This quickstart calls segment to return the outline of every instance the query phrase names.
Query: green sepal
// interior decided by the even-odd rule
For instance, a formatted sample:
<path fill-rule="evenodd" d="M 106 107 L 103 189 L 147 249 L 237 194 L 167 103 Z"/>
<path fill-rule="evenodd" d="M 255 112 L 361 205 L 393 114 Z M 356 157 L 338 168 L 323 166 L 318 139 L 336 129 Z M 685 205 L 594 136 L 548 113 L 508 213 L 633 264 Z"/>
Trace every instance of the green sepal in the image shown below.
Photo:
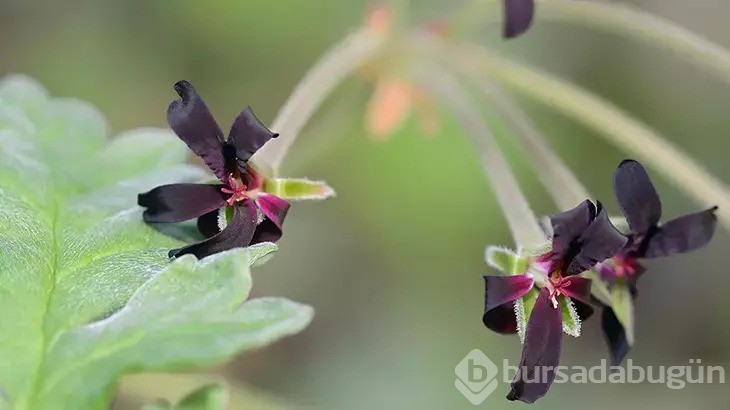
<path fill-rule="evenodd" d="M 525 274 L 529 266 L 529 257 L 521 256 L 509 249 L 497 246 L 489 246 L 486 250 L 486 255 L 485 255 L 488 265 L 503 273 L 510 275 L 514 275 Z"/>
<path fill-rule="evenodd" d="M 533 310 L 540 291 L 538 288 L 534 287 L 515 302 L 515 311 L 517 326 L 517 332 L 521 342 L 524 343 L 526 331 L 526 326 Z M 562 319 L 562 328 L 565 333 L 574 337 L 579 337 L 581 333 L 581 329 L 582 323 L 578 315 L 572 300 L 561 295 L 557 297 L 560 306 Z"/>
<path fill-rule="evenodd" d="M 581 333 L 581 326 L 582 324 L 580 318 L 577 313 L 575 306 L 571 298 L 560 295 L 558 299 L 560 305 L 562 318 L 562 326 L 565 333 L 574 337 L 579 337 Z"/>
<path fill-rule="evenodd" d="M 608 306 L 612 306 L 612 299 L 611 292 L 608 287 L 605 281 L 602 280 L 597 272 L 593 269 L 580 273 L 580 276 L 591 280 L 591 294 L 602 303 Z"/>
<path fill-rule="evenodd" d="M 274 178 L 265 180 L 263 188 L 264 192 L 274 195 L 286 200 L 321 200 L 331 198 L 336 194 L 333 188 L 328 185 L 323 181 L 314 181 L 302 178 Z"/>
<path fill-rule="evenodd" d="M 224 230 L 228 224 L 232 220 L 234 209 L 230 206 L 224 206 L 219 208 L 217 221 L 218 227 L 220 231 Z"/>
<path fill-rule="evenodd" d="M 539 289 L 533 287 L 523 296 L 515 301 L 514 307 L 517 325 L 517 332 L 521 343 L 524 343 L 527 323 L 536 301 L 539 295 Z"/>
<path fill-rule="evenodd" d="M 541 244 L 536 244 L 526 247 L 524 247 L 519 251 L 520 255 L 531 257 L 539 256 L 547 253 L 552 250 L 552 241 L 547 241 Z"/>
<path fill-rule="evenodd" d="M 634 314 L 633 299 L 629 287 L 622 278 L 619 278 L 611 290 L 612 302 L 611 306 L 619 322 L 623 326 L 627 342 L 631 347 L 634 342 Z"/>

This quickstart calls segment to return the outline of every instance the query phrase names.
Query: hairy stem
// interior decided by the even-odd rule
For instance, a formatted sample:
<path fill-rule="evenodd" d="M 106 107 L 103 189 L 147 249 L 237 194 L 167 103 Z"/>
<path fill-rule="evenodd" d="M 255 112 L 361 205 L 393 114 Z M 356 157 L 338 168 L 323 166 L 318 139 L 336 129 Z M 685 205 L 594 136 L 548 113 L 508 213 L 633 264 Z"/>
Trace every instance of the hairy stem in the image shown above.
<path fill-rule="evenodd" d="M 416 77 L 417 81 L 431 94 L 439 99 L 449 108 L 463 129 L 465 135 L 469 137 L 481 159 L 485 174 L 491 185 L 506 219 L 513 237 L 519 247 L 530 247 L 543 244 L 547 239 L 520 188 L 494 137 L 467 94 L 455 78 L 436 67 L 420 68 Z"/>
<path fill-rule="evenodd" d="M 495 83 L 488 77 L 475 70 L 467 74 L 476 87 L 490 97 L 497 108 L 513 126 L 517 131 L 517 135 L 530 156 L 530 161 L 540 181 L 544 185 L 558 207 L 563 210 L 572 208 L 591 196 L 575 175 L 560 157 L 554 151 L 545 137 L 518 104 L 500 85 Z"/>
<path fill-rule="evenodd" d="M 278 138 L 269 142 L 256 153 L 254 161 L 272 172 L 276 175 L 284 158 L 303 128 L 327 97 L 347 76 L 375 54 L 383 40 L 382 36 L 364 28 L 350 34 L 321 57 L 302 79 L 279 112 L 270 128 L 281 135 Z"/>
<path fill-rule="evenodd" d="M 591 29 L 603 30 L 614 34 L 661 47 L 674 53 L 685 60 L 718 76 L 721 80 L 730 82 L 730 51 L 715 43 L 674 23 L 628 5 L 582 0 L 536 0 L 538 4 L 536 16 L 537 21 L 550 20 L 585 26 Z M 496 10 L 501 6 L 502 0 L 477 0 L 463 10 L 457 20 L 468 20 L 468 24 L 472 26 L 483 20 L 480 16 L 492 16 L 501 19 L 503 15 Z"/>
<path fill-rule="evenodd" d="M 449 54 L 458 65 L 476 67 L 490 73 L 493 77 L 507 86 L 529 97 L 542 102 L 558 110 L 593 129 L 619 147 L 663 173 L 665 177 L 703 206 L 719 205 L 718 215 L 723 225 L 730 230 L 730 191 L 726 185 L 707 171 L 678 148 L 646 125 L 614 105 L 594 94 L 560 79 L 538 70 L 526 67 L 476 46 L 464 45 L 455 45 L 450 48 Z"/>

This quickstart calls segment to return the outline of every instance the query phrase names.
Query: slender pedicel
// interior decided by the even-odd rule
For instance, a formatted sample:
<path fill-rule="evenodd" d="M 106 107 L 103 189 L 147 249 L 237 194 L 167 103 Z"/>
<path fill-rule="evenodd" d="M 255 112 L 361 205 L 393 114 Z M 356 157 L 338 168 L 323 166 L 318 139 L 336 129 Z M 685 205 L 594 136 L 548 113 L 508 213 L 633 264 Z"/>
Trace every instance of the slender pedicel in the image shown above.
<path fill-rule="evenodd" d="M 482 161 L 486 176 L 491 184 L 514 239 L 519 247 L 529 247 L 544 244 L 547 239 L 519 186 L 509 166 L 493 136 L 479 112 L 474 109 L 474 105 L 459 83 L 452 76 L 437 67 L 429 67 L 421 70 L 417 75 L 417 79 L 423 87 L 449 107 L 466 134 L 470 139 Z"/>
<path fill-rule="evenodd" d="M 630 5 L 617 2 L 603 2 L 591 0 L 536 0 L 537 19 L 543 21 L 555 21 L 587 27 L 592 30 L 602 30 L 618 36 L 642 42 L 648 45 L 661 47 L 687 62 L 705 70 L 726 82 L 730 82 L 730 52 L 725 48 L 675 23 Z M 503 0 L 479 0 L 465 4 L 464 8 L 455 14 L 453 19 L 460 27 L 469 28 L 483 25 L 486 20 L 502 19 L 502 14 L 498 12 Z"/>
<path fill-rule="evenodd" d="M 436 47 L 435 52 L 446 52 L 459 65 L 478 67 L 487 71 L 497 80 L 529 97 L 540 101 L 572 117 L 583 124 L 592 128 L 605 138 L 663 173 L 666 178 L 675 184 L 702 206 L 719 206 L 718 217 L 726 229 L 730 229 L 730 188 L 670 142 L 648 126 L 617 107 L 594 94 L 560 79 L 494 54 L 478 46 L 466 45 L 439 46 L 429 39 L 427 47 Z"/>
<path fill-rule="evenodd" d="M 346 37 L 322 56 L 301 80 L 279 112 L 273 123 L 272 128 L 277 130 L 281 135 L 278 139 L 260 149 L 255 156 L 254 162 L 262 166 L 263 170 L 270 169 L 273 174 L 268 176 L 277 176 L 284 157 L 308 121 L 328 96 L 347 76 L 375 54 L 382 42 L 383 36 L 367 29 L 359 29 Z"/>
<path fill-rule="evenodd" d="M 538 178 L 545 187 L 559 209 L 569 209 L 587 198 L 592 197 L 573 172 L 555 152 L 551 147 L 547 139 L 534 124 L 529 117 L 514 99 L 499 85 L 483 74 L 477 76 L 475 72 L 466 73 L 475 85 L 488 96 L 498 109 L 517 130 L 517 135 L 530 156 L 528 163 L 532 164 Z"/>

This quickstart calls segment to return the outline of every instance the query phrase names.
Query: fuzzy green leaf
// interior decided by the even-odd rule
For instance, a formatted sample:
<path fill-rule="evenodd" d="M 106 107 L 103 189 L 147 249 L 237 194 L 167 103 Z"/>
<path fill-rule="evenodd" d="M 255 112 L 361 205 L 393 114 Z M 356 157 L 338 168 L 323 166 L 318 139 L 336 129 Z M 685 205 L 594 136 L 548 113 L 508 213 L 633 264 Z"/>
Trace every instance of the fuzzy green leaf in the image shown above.
<path fill-rule="evenodd" d="M 93 106 L 74 100 L 51 99 L 38 83 L 26 77 L 14 76 L 0 79 L 0 286 L 0 376 L 1 400 L 15 409 L 107 409 L 115 381 L 123 373 L 184 368 L 219 362 L 239 352 L 264 345 L 305 327 L 312 315 L 311 308 L 283 299 L 271 298 L 246 301 L 251 284 L 250 267 L 275 250 L 272 244 L 225 252 L 199 262 L 187 256 L 170 263 L 165 252 L 182 243 L 143 224 L 135 195 L 163 183 L 200 180 L 206 173 L 182 162 L 188 149 L 169 131 L 149 129 L 129 132 L 108 143 L 106 122 Z"/>

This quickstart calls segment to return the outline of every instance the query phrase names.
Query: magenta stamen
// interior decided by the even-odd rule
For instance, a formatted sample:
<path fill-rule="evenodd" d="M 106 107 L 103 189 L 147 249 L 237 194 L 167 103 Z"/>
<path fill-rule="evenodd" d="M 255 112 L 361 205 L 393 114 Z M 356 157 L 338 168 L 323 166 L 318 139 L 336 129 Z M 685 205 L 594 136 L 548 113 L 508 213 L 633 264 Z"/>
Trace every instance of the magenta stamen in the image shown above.
<path fill-rule="evenodd" d="M 639 265 L 637 259 L 629 256 L 614 256 L 614 269 L 617 277 L 622 277 L 634 275 L 637 271 Z"/>
<path fill-rule="evenodd" d="M 248 199 L 248 196 L 246 195 L 247 187 L 245 184 L 237 185 L 237 181 L 233 176 L 233 174 L 230 174 L 228 180 L 228 187 L 221 188 L 221 192 L 231 194 L 230 198 L 226 200 L 229 206 L 232 206 L 235 202 L 243 200 Z"/>
<path fill-rule="evenodd" d="M 557 308 L 557 297 L 561 295 L 567 296 L 565 289 L 571 285 L 571 280 L 565 278 L 559 275 L 557 281 L 548 276 L 548 280 L 552 288 L 549 297 L 553 302 L 553 306 Z"/>

